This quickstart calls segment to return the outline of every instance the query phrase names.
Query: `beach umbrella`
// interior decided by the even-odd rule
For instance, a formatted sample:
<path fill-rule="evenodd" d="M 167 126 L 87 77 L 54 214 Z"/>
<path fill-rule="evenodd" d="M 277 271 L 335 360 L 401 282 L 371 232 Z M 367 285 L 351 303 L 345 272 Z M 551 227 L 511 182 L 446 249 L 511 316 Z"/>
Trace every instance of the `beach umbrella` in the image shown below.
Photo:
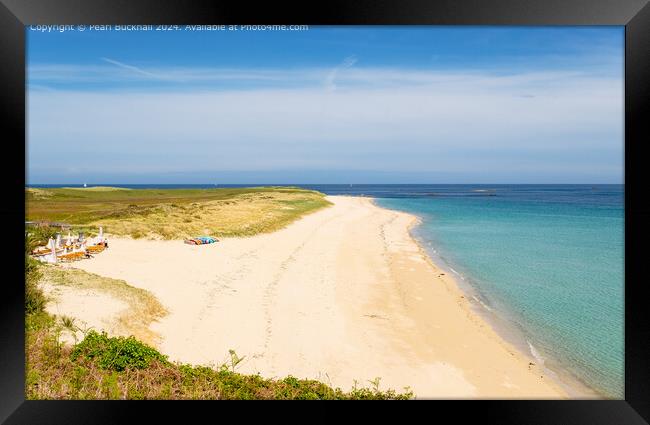
<path fill-rule="evenodd" d="M 61 245 L 61 235 L 62 234 L 58 233 L 56 235 L 56 247 L 60 247 Z"/>
<path fill-rule="evenodd" d="M 101 226 L 99 226 L 99 233 L 98 237 L 99 241 L 98 241 L 99 243 L 103 242 L 103 227 Z"/>

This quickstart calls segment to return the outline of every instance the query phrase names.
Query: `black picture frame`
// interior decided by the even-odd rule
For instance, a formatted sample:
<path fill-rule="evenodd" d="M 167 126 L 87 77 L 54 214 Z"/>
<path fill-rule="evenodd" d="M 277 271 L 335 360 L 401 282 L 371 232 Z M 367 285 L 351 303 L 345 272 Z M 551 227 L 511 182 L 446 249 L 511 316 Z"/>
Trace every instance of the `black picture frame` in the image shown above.
<path fill-rule="evenodd" d="M 284 6 L 269 2 L 253 6 L 243 2 L 225 1 L 85 0 L 0 0 L 0 72 L 5 161 L 1 169 L 5 195 L 0 210 L 9 246 L 20 240 L 25 213 L 25 113 L 25 24 L 285 24 L 332 25 L 363 24 L 468 25 L 625 25 L 625 308 L 625 399 L 619 401 L 601 400 L 537 401 L 437 401 L 435 406 L 427 406 L 419 413 L 430 414 L 433 407 L 441 419 L 451 413 L 454 422 L 469 418 L 488 423 L 511 424 L 643 424 L 650 420 L 650 321 L 645 299 L 644 258 L 643 246 L 648 234 L 650 207 L 642 182 L 646 181 L 649 167 L 645 164 L 644 145 L 648 140 L 648 101 L 650 97 L 650 7 L 647 0 L 568 0 L 536 1 L 532 0 L 452 1 L 405 0 L 392 3 L 368 0 L 349 2 L 333 1 Z M 25 385 L 23 253 L 16 247 L 3 255 L 3 282 L 0 315 L 0 420 L 8 424 L 47 423 L 133 423 L 133 411 L 145 412 L 147 418 L 172 418 L 175 412 L 190 422 L 199 415 L 222 409 L 200 402 L 25 401 Z M 332 413 L 320 407 L 318 416 L 324 418 Z M 370 409 L 381 414 L 383 407 Z"/>

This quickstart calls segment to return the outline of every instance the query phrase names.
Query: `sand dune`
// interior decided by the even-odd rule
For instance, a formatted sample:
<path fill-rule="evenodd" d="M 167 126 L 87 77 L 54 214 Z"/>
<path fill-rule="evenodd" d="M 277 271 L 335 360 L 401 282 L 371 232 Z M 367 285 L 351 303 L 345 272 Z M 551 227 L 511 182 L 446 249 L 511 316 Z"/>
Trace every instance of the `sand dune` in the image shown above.
<path fill-rule="evenodd" d="M 90 261 L 76 262 L 76 267 L 108 277 L 126 280 L 129 284 L 151 291 L 170 312 L 151 328 L 161 336 L 160 350 L 174 360 L 196 364 L 220 364 L 228 359 L 229 348 L 246 357 L 237 371 L 272 377 L 292 376 L 318 379 L 348 391 L 357 380 L 361 387 L 380 376 L 380 387 L 401 390 L 408 385 L 420 398 L 563 398 L 568 395 L 520 353 L 504 342 L 483 320 L 476 316 L 450 276 L 444 275 L 428 259 L 409 235 L 408 228 L 416 222 L 414 215 L 378 208 L 369 198 L 331 196 L 333 206 L 307 216 L 277 232 L 246 238 L 231 238 L 206 246 L 188 246 L 179 241 L 148 241 L 111 238 L 109 249 Z"/>

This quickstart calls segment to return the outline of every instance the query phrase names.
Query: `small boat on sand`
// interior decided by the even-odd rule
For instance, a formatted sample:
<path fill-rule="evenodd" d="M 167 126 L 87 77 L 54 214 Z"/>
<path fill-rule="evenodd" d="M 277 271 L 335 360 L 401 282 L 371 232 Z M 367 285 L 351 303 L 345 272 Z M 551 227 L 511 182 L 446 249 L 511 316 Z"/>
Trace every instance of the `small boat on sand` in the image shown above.
<path fill-rule="evenodd" d="M 209 236 L 199 236 L 199 237 L 187 239 L 183 242 L 191 245 L 198 245 L 209 244 L 214 243 L 218 241 L 217 239 Z"/>

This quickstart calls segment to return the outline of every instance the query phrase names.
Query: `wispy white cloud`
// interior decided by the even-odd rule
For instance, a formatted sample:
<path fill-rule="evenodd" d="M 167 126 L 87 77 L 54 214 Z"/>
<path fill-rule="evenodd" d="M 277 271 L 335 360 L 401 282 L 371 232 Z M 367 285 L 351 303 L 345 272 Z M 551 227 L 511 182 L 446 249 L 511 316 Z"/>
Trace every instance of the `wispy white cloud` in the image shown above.
<path fill-rule="evenodd" d="M 124 69 L 129 70 L 141 75 L 152 78 L 159 79 L 165 79 L 166 77 L 162 75 L 146 71 L 138 67 L 130 65 L 108 58 L 103 57 L 102 60 L 106 62 L 117 66 Z"/>
<path fill-rule="evenodd" d="M 573 83 L 580 85 L 583 81 L 610 80 L 616 78 L 592 76 L 584 71 L 563 70 L 513 73 L 478 72 L 424 69 L 407 69 L 383 67 L 357 67 L 357 57 L 350 56 L 333 69 L 319 68 L 250 69 L 195 67 L 191 68 L 175 67 L 138 67 L 108 58 L 101 59 L 108 65 L 83 65 L 35 64 L 28 67 L 27 78 L 31 86 L 48 86 L 54 88 L 82 87 L 86 84 L 93 84 L 92 88 L 102 87 L 106 90 L 133 90 L 139 88 L 162 90 L 169 89 L 190 90 L 194 87 L 204 90 L 266 89 L 297 88 L 302 89 L 323 87 L 330 92 L 341 90 L 401 88 L 414 87 L 441 91 L 454 92 L 458 86 L 481 91 L 493 89 L 509 90 L 514 87 L 521 87 L 524 91 L 518 95 L 534 94 L 525 89 L 536 89 L 543 90 Z M 149 85 L 138 84 L 145 82 Z"/>
<path fill-rule="evenodd" d="M 57 91 L 51 87 L 44 85 L 29 83 L 26 84 L 27 89 L 28 93 L 30 91 Z"/>
<path fill-rule="evenodd" d="M 326 90 L 331 91 L 335 90 L 336 88 L 335 80 L 340 72 L 353 66 L 357 61 L 356 56 L 352 55 L 345 58 L 341 64 L 334 68 L 328 73 L 324 83 Z"/>
<path fill-rule="evenodd" d="M 508 75 L 353 67 L 352 63 L 331 82 L 339 88 L 333 91 L 322 90 L 326 70 L 255 70 L 246 75 L 255 81 L 283 82 L 303 75 L 301 84 L 294 87 L 286 85 L 220 89 L 193 88 L 171 91 L 163 87 L 154 90 L 32 91 L 28 105 L 28 165 L 31 173 L 52 168 L 54 164 L 91 164 L 102 158 L 102 172 L 126 173 L 147 170 L 185 172 L 196 170 L 314 170 L 343 169 L 416 172 L 426 176 L 435 173 L 461 174 L 479 171 L 487 176 L 532 169 L 540 177 L 550 177 L 606 173 L 609 180 L 622 171 L 623 133 L 623 79 L 596 77 L 576 72 L 544 72 Z M 183 71 L 198 78 L 242 78 L 238 70 L 196 70 Z M 139 73 L 119 67 L 110 67 L 134 75 Z"/>
<path fill-rule="evenodd" d="M 171 87 L 175 84 L 185 87 L 192 84 L 220 83 L 235 82 L 263 84 L 285 84 L 289 85 L 302 84 L 319 84 L 328 71 L 324 69 L 313 68 L 297 69 L 247 69 L 196 67 L 187 68 L 179 67 L 138 67 L 103 57 L 102 61 L 111 65 L 33 64 L 27 66 L 27 77 L 29 81 L 42 84 L 48 83 L 80 86 L 87 83 L 99 84 L 103 83 L 112 84 L 124 83 L 129 84 L 136 84 L 140 82 L 158 82 L 167 87 Z"/>

